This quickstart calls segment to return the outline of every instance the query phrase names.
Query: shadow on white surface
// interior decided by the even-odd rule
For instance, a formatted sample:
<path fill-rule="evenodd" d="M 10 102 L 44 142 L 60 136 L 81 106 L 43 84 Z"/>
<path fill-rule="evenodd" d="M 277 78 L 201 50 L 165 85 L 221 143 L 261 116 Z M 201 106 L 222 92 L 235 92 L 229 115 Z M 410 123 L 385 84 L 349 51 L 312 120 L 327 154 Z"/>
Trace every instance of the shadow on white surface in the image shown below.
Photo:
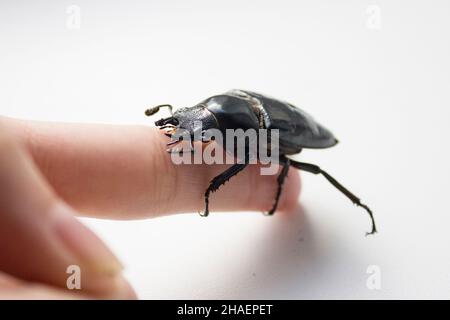
<path fill-rule="evenodd" d="M 255 270 L 252 274 L 254 285 L 244 294 L 238 294 L 239 298 L 280 298 L 290 296 L 290 292 L 294 291 L 296 287 L 300 286 L 306 288 L 312 285 L 314 280 L 307 275 L 311 270 L 315 268 L 317 257 L 320 253 L 315 246 L 314 238 L 305 209 L 299 204 L 294 211 L 287 213 L 280 213 L 272 219 L 271 224 L 263 233 L 258 236 L 262 239 L 257 240 L 260 245 L 257 251 L 251 259 L 252 266 L 255 266 Z M 237 274 L 236 279 L 244 277 L 241 281 L 245 282 L 245 275 Z"/>
<path fill-rule="evenodd" d="M 357 271 L 352 268 L 345 269 L 346 263 L 353 266 L 362 264 L 356 262 L 357 256 L 350 257 L 354 261 L 349 261 L 349 255 L 343 255 L 343 251 L 339 244 L 338 237 L 334 237 L 332 231 L 329 238 L 320 237 L 314 233 L 319 230 L 311 222 L 310 215 L 303 205 L 299 204 L 291 213 L 279 213 L 270 219 L 265 226 L 251 242 L 250 247 L 257 245 L 256 251 L 240 260 L 237 256 L 235 261 L 240 264 L 240 268 L 234 269 L 234 273 L 228 275 L 222 286 L 219 296 L 210 296 L 210 298 L 274 299 L 317 298 L 336 297 L 337 292 L 342 291 L 341 273 L 349 271 L 359 279 Z M 364 272 L 358 272 L 364 277 Z M 326 213 L 331 216 L 334 213 Z M 344 259 L 346 261 L 335 261 Z M 365 240 L 361 236 L 361 241 Z M 336 265 L 345 267 L 336 267 Z"/>

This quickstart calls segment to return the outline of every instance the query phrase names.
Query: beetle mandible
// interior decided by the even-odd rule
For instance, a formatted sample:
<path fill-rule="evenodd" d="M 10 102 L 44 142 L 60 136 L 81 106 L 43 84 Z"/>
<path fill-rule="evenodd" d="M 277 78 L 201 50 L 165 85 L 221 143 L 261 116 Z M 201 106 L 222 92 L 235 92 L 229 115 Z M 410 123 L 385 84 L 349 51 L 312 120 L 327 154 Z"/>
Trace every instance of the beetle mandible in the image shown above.
<path fill-rule="evenodd" d="M 172 116 L 155 121 L 155 125 L 161 129 L 170 129 L 165 134 L 171 137 L 176 130 L 185 130 L 193 137 L 197 128 L 195 124 L 200 121 L 204 130 L 217 129 L 224 133 L 226 129 L 241 129 L 245 130 L 252 129 L 279 129 L 279 163 L 282 168 L 277 180 L 278 187 L 273 206 L 267 214 L 271 215 L 276 211 L 282 188 L 290 166 L 300 170 L 322 175 L 335 187 L 356 205 L 365 209 L 370 217 L 372 225 L 371 231 L 365 234 L 375 234 L 377 230 L 371 209 L 360 201 L 360 199 L 347 189 L 329 174 L 318 166 L 313 164 L 292 160 L 286 156 L 300 153 L 303 148 L 324 149 L 335 145 L 339 142 L 330 131 L 318 123 L 307 113 L 291 104 L 258 93 L 242 90 L 232 90 L 224 94 L 212 96 L 192 107 L 181 108 L 173 112 L 171 105 L 167 104 L 157 106 L 146 110 L 145 115 L 150 116 L 156 113 L 163 107 L 168 107 Z M 244 169 L 249 163 L 249 158 L 247 154 L 242 162 L 234 164 L 222 173 L 212 179 L 205 193 L 205 210 L 202 216 L 208 216 L 209 212 L 208 206 L 210 193 L 215 191 L 232 177 Z M 172 140 L 168 145 L 174 145 L 180 141 Z"/>

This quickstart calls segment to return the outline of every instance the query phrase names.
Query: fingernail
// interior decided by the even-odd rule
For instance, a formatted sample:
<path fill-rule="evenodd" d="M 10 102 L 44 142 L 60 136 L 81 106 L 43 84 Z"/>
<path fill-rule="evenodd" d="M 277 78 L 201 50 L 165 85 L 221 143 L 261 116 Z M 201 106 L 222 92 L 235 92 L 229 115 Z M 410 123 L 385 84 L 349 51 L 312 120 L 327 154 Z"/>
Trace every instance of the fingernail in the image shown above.
<path fill-rule="evenodd" d="M 59 203 L 51 209 L 52 220 L 54 224 L 54 229 L 57 236 L 69 251 L 86 266 L 94 271 L 110 276 L 114 276 L 123 270 L 123 266 L 102 241 L 90 230 L 79 221 L 74 215 L 73 210 L 63 203 Z"/>

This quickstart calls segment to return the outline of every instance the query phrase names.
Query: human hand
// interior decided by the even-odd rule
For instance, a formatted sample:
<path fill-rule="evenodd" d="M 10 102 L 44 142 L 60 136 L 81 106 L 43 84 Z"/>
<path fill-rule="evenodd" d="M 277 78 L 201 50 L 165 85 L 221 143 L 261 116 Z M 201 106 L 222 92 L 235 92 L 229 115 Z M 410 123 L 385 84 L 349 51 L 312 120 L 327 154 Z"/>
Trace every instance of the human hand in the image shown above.
<path fill-rule="evenodd" d="M 225 169 L 228 165 L 174 165 L 165 150 L 166 138 L 154 128 L 130 126 L 63 124 L 21 121 L 0 117 L 0 272 L 0 298 L 134 298 L 133 291 L 121 274 L 121 265 L 101 241 L 74 217 L 75 215 L 101 218 L 130 219 L 153 217 L 174 213 L 202 211 L 204 206 L 203 194 L 210 180 Z M 211 196 L 210 211 L 264 211 L 270 209 L 276 190 L 276 175 L 260 176 L 258 165 L 251 165 Z M 290 210 L 296 204 L 300 186 L 298 172 L 290 170 L 279 205 L 279 211 Z M 66 270 L 69 265 L 78 265 L 82 271 L 81 294 L 66 288 L 67 275 Z"/>

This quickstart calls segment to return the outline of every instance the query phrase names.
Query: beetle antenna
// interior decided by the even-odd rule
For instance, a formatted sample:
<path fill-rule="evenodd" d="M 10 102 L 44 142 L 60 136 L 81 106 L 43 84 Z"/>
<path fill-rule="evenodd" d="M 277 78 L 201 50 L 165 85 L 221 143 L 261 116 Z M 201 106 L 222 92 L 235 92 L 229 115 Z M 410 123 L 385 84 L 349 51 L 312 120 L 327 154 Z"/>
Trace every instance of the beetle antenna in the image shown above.
<path fill-rule="evenodd" d="M 150 116 L 155 114 L 161 109 L 159 108 L 165 107 L 169 108 L 170 114 L 173 116 L 172 106 L 169 104 L 161 104 L 163 105 L 159 105 L 152 108 L 150 108 L 145 111 L 145 115 L 148 116 Z"/>

